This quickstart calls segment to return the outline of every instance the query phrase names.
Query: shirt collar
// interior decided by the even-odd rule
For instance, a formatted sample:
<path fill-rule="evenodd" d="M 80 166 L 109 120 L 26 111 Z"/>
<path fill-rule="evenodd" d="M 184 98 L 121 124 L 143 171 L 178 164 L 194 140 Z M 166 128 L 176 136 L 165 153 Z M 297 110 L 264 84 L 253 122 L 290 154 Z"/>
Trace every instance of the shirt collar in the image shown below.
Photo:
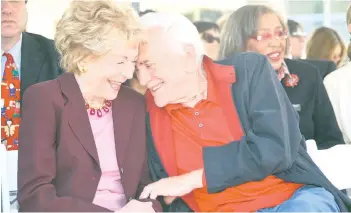
<path fill-rule="evenodd" d="M 290 73 L 286 64 L 285 61 L 283 61 L 282 66 L 277 70 L 276 70 L 278 77 L 278 78 L 280 82 L 283 78 L 284 80 L 284 77 L 288 75 L 289 77 Z"/>
<path fill-rule="evenodd" d="M 22 33 L 19 40 L 7 53 L 8 53 L 12 55 L 14 59 L 16 66 L 19 67 L 20 65 L 21 59 L 21 55 L 22 39 Z M 2 55 L 4 53 L 3 49 L 2 51 Z"/>
<path fill-rule="evenodd" d="M 207 83 L 207 98 L 201 101 L 207 101 L 215 103 L 217 103 L 217 90 L 216 85 L 217 83 L 221 83 L 221 81 L 230 81 L 230 83 L 234 83 L 236 79 L 232 78 L 234 73 L 232 69 L 218 70 L 217 70 L 220 65 L 216 65 L 214 61 L 207 56 L 203 56 L 202 66 L 206 73 Z M 180 104 L 170 104 L 165 107 L 165 108 L 168 113 L 172 112 L 171 111 L 179 109 L 184 108 L 184 106 Z"/>

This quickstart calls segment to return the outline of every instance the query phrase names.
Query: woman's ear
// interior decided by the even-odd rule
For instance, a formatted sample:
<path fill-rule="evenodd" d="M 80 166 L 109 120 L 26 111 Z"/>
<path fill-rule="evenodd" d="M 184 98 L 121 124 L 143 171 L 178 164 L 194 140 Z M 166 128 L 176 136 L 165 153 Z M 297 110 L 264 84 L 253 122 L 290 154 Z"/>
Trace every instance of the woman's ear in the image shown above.
<path fill-rule="evenodd" d="M 253 44 L 251 40 L 250 42 L 250 38 L 247 42 L 245 48 L 246 46 L 246 49 L 242 51 L 252 51 L 253 49 Z"/>
<path fill-rule="evenodd" d="M 79 62 L 78 63 L 77 65 L 78 67 L 81 71 L 85 70 L 85 72 L 88 68 L 88 67 L 92 61 L 96 60 L 99 57 L 95 56 L 91 55 L 92 56 L 88 56 L 83 59 Z"/>

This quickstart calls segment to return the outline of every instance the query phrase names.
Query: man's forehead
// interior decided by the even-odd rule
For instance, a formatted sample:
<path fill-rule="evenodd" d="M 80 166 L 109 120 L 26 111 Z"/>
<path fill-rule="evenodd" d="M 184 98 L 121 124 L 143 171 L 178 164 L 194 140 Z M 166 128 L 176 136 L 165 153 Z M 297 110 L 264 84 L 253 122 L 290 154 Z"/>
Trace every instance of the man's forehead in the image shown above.
<path fill-rule="evenodd" d="M 152 37 L 158 36 L 159 37 L 164 36 L 165 28 L 162 26 L 156 26 L 149 28 L 147 31 L 149 36 Z"/>
<path fill-rule="evenodd" d="M 147 42 L 149 43 L 144 43 L 139 45 L 139 52 L 138 61 L 146 61 L 144 60 L 152 61 L 157 60 L 158 57 L 161 57 L 164 52 L 162 45 L 162 44 L 155 42 Z"/>
<path fill-rule="evenodd" d="M 147 30 L 145 40 L 146 38 L 146 43 L 149 44 L 149 47 L 150 45 L 152 50 L 152 47 L 163 44 L 165 42 L 168 40 L 166 35 L 164 27 L 159 26 L 156 26 L 152 27 Z"/>
<path fill-rule="evenodd" d="M 148 50 L 149 52 L 148 48 L 148 44 L 146 43 L 141 43 L 139 46 L 138 56 L 137 60 L 140 64 L 141 63 L 146 60 L 148 60 L 149 56 L 147 55 L 149 55 Z"/>
<path fill-rule="evenodd" d="M 138 62 L 141 63 L 144 61 L 155 61 L 157 60 L 164 55 L 165 51 L 167 51 L 168 47 L 168 43 L 169 41 L 166 36 L 164 28 L 160 26 L 154 26 L 156 27 L 149 28 L 146 33 L 145 40 L 145 41 L 140 43 L 139 48 L 139 53 Z"/>
<path fill-rule="evenodd" d="M 153 60 L 154 56 L 153 56 L 154 54 L 152 50 L 153 49 L 155 49 L 148 43 L 143 43 L 139 45 L 139 52 L 137 60 L 139 64 L 147 63 L 148 62 Z"/>

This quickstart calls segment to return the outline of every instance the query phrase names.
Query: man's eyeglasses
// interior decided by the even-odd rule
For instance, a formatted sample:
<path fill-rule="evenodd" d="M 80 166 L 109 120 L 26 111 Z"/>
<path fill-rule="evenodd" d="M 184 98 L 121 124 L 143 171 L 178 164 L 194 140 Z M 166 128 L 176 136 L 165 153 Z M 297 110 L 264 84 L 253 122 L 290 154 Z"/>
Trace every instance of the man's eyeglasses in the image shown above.
<path fill-rule="evenodd" d="M 256 34 L 258 35 L 251 36 L 251 38 L 256 40 L 259 41 L 263 41 L 272 40 L 270 39 L 275 38 L 279 40 L 287 39 L 288 35 L 288 32 L 286 31 L 280 30 L 282 31 L 277 31 L 273 33 L 267 32 L 260 34 Z"/>
<path fill-rule="evenodd" d="M 214 43 L 212 42 L 217 41 L 219 44 L 220 42 L 220 38 L 218 37 L 216 37 L 212 35 L 207 33 L 203 33 L 202 38 L 203 40 L 209 43 Z"/>

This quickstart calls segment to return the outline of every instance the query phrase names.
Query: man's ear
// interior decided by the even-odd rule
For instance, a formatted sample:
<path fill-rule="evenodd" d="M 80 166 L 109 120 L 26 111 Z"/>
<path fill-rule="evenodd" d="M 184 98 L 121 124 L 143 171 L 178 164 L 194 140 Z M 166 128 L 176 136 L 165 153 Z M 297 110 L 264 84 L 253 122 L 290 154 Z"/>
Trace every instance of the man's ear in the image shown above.
<path fill-rule="evenodd" d="M 349 24 L 348 25 L 348 31 L 351 35 L 351 23 Z"/>
<path fill-rule="evenodd" d="M 184 43 L 183 48 L 185 55 L 185 59 L 187 62 L 187 68 L 188 66 L 187 72 L 194 72 L 198 70 L 196 68 L 197 64 L 197 57 L 194 45 L 190 44 L 185 44 Z"/>
<path fill-rule="evenodd" d="M 184 51 L 188 58 L 189 57 L 196 57 L 196 53 L 194 45 L 190 44 L 184 44 L 183 47 Z"/>

